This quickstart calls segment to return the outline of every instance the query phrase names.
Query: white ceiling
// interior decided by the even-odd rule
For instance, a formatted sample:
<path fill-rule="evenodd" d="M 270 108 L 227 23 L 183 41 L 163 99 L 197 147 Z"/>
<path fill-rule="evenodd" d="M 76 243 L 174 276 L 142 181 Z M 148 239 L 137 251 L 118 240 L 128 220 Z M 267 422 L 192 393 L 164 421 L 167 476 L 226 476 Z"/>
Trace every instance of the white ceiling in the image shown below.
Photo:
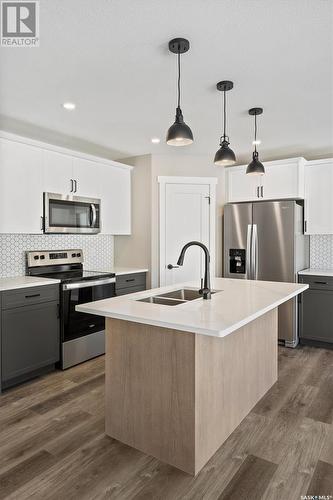
<path fill-rule="evenodd" d="M 232 146 L 240 162 L 248 159 L 252 149 L 253 120 L 246 112 L 252 106 L 262 106 L 265 112 L 259 119 L 260 150 L 262 159 L 299 155 L 309 158 L 333 154 L 333 2 L 328 0 L 71 0 L 40 0 L 40 47 L 31 49 L 15 48 L 1 48 L 0 109 L 3 128 L 26 132 L 43 139 L 62 140 L 73 146 L 78 139 L 99 145 L 116 158 L 153 152 L 159 153 L 213 155 L 217 149 L 221 126 L 221 95 L 214 87 L 219 80 L 232 79 L 235 87 L 229 94 L 229 133 Z M 194 134 L 195 144 L 184 148 L 173 148 L 164 144 L 165 132 L 174 120 L 176 93 L 176 56 L 168 52 L 167 42 L 176 35 L 190 39 L 191 50 L 182 57 L 183 77 L 183 113 Z M 75 112 L 66 112 L 60 105 L 65 101 L 74 101 L 77 105 Z M 152 145 L 150 139 L 154 136 L 162 137 L 160 145 Z"/>

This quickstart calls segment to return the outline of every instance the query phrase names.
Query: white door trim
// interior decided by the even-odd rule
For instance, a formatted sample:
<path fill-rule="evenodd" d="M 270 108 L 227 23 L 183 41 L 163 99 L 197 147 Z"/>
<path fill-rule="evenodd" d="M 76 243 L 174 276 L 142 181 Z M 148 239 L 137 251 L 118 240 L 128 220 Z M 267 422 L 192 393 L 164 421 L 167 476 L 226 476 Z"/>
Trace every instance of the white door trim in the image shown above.
<path fill-rule="evenodd" d="M 158 176 L 158 183 L 163 184 L 169 183 L 180 184 L 208 184 L 212 186 L 216 185 L 218 182 L 218 178 L 214 177 L 192 177 L 172 176 Z"/>
<path fill-rule="evenodd" d="M 211 276 L 214 277 L 216 272 L 215 269 L 215 252 L 216 248 L 215 244 L 216 232 L 216 186 L 218 182 L 218 179 L 214 177 L 192 177 L 170 176 L 158 176 L 159 190 L 159 271 L 159 280 L 160 286 L 165 286 L 165 274 L 164 272 L 166 264 L 165 259 L 165 238 L 166 226 L 165 222 L 166 218 L 165 208 L 166 190 L 166 184 L 201 184 L 210 186 L 210 208 L 209 212 L 210 222 L 210 236 L 209 240 L 210 244 L 210 264 Z"/>

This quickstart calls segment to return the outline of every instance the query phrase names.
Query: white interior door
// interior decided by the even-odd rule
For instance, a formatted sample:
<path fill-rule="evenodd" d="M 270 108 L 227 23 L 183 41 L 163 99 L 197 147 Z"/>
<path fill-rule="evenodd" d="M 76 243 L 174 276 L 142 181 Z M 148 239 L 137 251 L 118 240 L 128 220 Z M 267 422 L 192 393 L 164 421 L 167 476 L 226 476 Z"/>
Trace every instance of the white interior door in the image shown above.
<path fill-rule="evenodd" d="M 161 219 L 160 258 L 160 280 L 161 286 L 187 281 L 198 280 L 198 286 L 204 274 L 203 253 L 199 247 L 195 246 L 189 248 L 186 253 L 183 266 L 177 267 L 177 261 L 183 245 L 191 241 L 199 241 L 205 244 L 210 251 L 212 263 L 214 265 L 212 238 L 214 231 L 212 227 L 215 214 L 215 185 L 213 194 L 211 184 L 173 183 L 165 183 L 163 190 L 164 194 L 161 198 L 161 209 L 160 213 Z M 171 268 L 167 266 L 176 266 Z"/>

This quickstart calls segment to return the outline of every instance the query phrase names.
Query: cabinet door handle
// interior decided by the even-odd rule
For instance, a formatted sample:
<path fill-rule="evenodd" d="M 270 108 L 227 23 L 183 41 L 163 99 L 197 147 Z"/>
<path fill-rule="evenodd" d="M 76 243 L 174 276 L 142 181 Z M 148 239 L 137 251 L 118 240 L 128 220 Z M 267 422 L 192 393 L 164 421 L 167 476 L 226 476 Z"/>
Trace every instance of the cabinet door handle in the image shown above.
<path fill-rule="evenodd" d="M 74 191 L 76 194 L 77 190 L 77 184 L 78 186 L 77 180 L 74 180 L 74 184 L 75 186 Z"/>
<path fill-rule="evenodd" d="M 265 187 L 261 186 L 261 195 L 262 199 L 264 195 L 264 188 Z"/>
<path fill-rule="evenodd" d="M 328 282 L 322 281 L 314 281 L 315 285 L 316 284 L 328 285 Z"/>
<path fill-rule="evenodd" d="M 304 233 L 308 232 L 307 231 L 307 222 L 305 219 L 304 224 Z"/>
<path fill-rule="evenodd" d="M 130 278 L 132 279 L 126 279 L 126 282 L 131 282 L 135 281 L 135 278 Z"/>
<path fill-rule="evenodd" d="M 259 186 L 257 186 L 257 198 L 261 197 L 259 195 Z"/>
<path fill-rule="evenodd" d="M 41 296 L 40 295 L 40 293 L 37 294 L 27 295 L 24 297 L 28 299 L 29 298 L 33 298 Z"/>
<path fill-rule="evenodd" d="M 73 179 L 70 179 L 71 189 L 70 187 L 70 192 L 73 192 L 74 186 Z"/>

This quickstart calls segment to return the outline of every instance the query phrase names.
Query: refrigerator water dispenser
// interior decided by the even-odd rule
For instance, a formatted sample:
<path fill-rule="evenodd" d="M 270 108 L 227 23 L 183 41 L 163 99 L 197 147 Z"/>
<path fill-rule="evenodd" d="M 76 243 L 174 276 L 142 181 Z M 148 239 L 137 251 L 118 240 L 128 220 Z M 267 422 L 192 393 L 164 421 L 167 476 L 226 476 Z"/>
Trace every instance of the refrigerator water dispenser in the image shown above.
<path fill-rule="evenodd" d="M 245 274 L 246 264 L 246 253 L 245 249 L 230 249 L 229 252 L 229 272 L 235 274 L 233 273 L 240 274 Z"/>

